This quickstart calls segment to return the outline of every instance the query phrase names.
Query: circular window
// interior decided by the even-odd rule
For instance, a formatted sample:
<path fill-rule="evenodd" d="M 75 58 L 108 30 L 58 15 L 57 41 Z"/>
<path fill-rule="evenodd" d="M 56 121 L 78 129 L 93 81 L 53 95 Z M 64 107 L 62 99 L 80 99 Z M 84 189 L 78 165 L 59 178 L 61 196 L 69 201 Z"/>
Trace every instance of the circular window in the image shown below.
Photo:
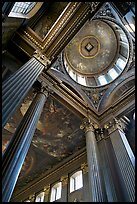
<path fill-rule="evenodd" d="M 104 86 L 116 79 L 122 72 L 126 66 L 129 56 L 129 43 L 126 34 L 122 28 L 114 22 L 106 20 L 94 19 L 96 20 L 89 21 L 84 25 L 67 46 L 64 50 L 63 55 L 63 60 L 65 68 L 71 78 L 76 82 L 82 85 L 90 87 Z"/>

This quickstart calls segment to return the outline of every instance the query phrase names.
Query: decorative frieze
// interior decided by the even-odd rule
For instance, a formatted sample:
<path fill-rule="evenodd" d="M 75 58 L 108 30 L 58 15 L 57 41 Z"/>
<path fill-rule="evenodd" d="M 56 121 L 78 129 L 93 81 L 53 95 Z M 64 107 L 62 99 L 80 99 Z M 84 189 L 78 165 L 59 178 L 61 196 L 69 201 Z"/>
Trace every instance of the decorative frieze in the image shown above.
<path fill-rule="evenodd" d="M 84 2 L 90 6 L 90 9 L 91 13 L 95 11 L 97 7 L 100 3 L 101 2 Z"/>

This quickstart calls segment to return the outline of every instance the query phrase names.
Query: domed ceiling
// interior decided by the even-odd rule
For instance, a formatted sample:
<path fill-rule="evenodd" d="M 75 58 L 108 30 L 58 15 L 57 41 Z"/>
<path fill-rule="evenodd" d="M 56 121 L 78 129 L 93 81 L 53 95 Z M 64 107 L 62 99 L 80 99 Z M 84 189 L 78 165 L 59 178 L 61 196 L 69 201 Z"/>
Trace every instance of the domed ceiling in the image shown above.
<path fill-rule="evenodd" d="M 65 51 L 65 57 L 70 66 L 75 70 L 80 73 L 85 75 L 86 74 L 97 74 L 102 72 L 102 71 L 110 66 L 116 55 L 117 51 L 117 40 L 116 35 L 111 27 L 106 23 L 100 20 L 93 20 L 95 21 L 88 22 L 81 30 L 77 35 L 66 48 Z"/>
<path fill-rule="evenodd" d="M 105 85 L 114 80 L 118 76 L 120 75 L 124 68 L 127 62 L 129 48 L 128 45 L 128 41 L 126 35 L 122 29 L 122 28 L 110 21 L 106 20 L 95 19 L 86 23 L 66 47 L 63 54 L 64 64 L 65 68 L 72 79 L 78 83 L 85 86 L 94 86 L 94 87 L 98 86 Z M 120 49 L 127 53 L 121 63 L 122 64 L 121 68 L 119 65 L 119 61 L 118 61 L 121 56 Z M 127 44 L 123 46 L 123 41 Z M 116 70 L 111 71 L 112 68 Z M 124 41 L 123 37 L 124 35 Z"/>

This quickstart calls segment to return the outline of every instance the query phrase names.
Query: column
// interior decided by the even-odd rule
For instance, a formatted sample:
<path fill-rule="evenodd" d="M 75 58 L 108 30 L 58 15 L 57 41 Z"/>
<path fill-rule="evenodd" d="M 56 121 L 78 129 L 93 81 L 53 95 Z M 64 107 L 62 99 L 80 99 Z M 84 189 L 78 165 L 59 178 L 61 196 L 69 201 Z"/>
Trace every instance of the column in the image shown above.
<path fill-rule="evenodd" d="M 4 22 L 8 16 L 13 7 L 15 3 L 16 2 L 2 2 L 2 22 Z"/>
<path fill-rule="evenodd" d="M 107 134 L 107 133 L 104 128 L 100 128 L 95 131 L 96 140 L 98 145 L 98 147 L 100 154 L 100 164 L 102 168 L 102 171 L 105 185 L 107 197 L 108 202 L 117 202 L 121 200 L 121 199 L 118 198 L 114 183 L 113 176 L 112 178 L 112 173 L 111 171 L 109 157 L 113 163 L 114 164 L 113 154 L 112 156 L 110 149 L 108 149 L 109 142 L 109 138 Z M 112 167 L 115 172 L 116 173 L 116 171 L 114 169 L 114 167 Z M 117 184 L 119 182 L 118 180 Z"/>
<path fill-rule="evenodd" d="M 92 123 L 86 117 L 83 121 L 83 123 L 80 128 L 83 129 L 84 129 L 85 133 L 86 140 L 87 156 L 88 165 L 89 185 L 89 190 L 91 195 L 90 196 L 90 201 L 93 202 L 105 202 L 106 200 L 106 194 L 105 189 L 103 183 L 102 177 L 99 164 L 99 155 L 98 149 L 94 132 L 94 128 Z"/>
<path fill-rule="evenodd" d="M 63 176 L 61 177 L 62 187 L 62 192 L 60 200 L 60 202 L 68 202 L 68 175 Z"/>
<path fill-rule="evenodd" d="M 83 198 L 84 202 L 89 202 L 90 198 L 89 184 L 88 173 L 88 164 L 86 163 L 82 163 L 81 165 L 81 169 L 83 173 Z"/>
<path fill-rule="evenodd" d="M 28 200 L 31 202 L 35 202 L 35 196 L 36 198 L 35 194 L 31 194 L 33 195 L 30 195 Z"/>
<path fill-rule="evenodd" d="M 49 202 L 49 198 L 50 188 L 50 184 L 44 187 L 44 196 L 45 194 L 44 198 L 44 202 Z"/>
<path fill-rule="evenodd" d="M 50 61 L 43 55 L 39 52 L 35 52 L 34 57 L 33 57 L 18 70 L 6 80 L 3 82 L 2 87 L 2 127 L 4 127 L 9 118 L 10 118 L 16 109 L 20 104 L 25 97 L 32 86 L 40 74 L 47 65 L 50 64 Z"/>
<path fill-rule="evenodd" d="M 12 194 L 20 172 L 26 156 L 32 140 L 37 124 L 37 123 L 39 119 L 44 105 L 47 98 L 48 94 L 47 90 L 43 87 L 39 93 L 38 92 L 31 104 L 23 118 L 15 132 L 3 156 L 2 161 L 2 201 L 5 202 L 9 202 L 10 199 Z"/>
<path fill-rule="evenodd" d="M 117 174 L 117 180 L 116 182 L 115 180 L 115 185 L 117 185 L 117 181 L 122 181 L 121 182 L 117 188 L 121 191 L 122 199 L 123 202 L 135 202 L 135 158 L 133 153 L 126 138 L 125 134 L 123 130 L 125 127 L 124 123 L 120 120 L 114 119 L 111 120 L 111 121 L 104 125 L 104 126 L 108 131 L 108 136 L 110 137 L 111 147 L 111 152 L 113 149 L 113 153 L 115 157 L 115 168 L 118 173 Z"/>

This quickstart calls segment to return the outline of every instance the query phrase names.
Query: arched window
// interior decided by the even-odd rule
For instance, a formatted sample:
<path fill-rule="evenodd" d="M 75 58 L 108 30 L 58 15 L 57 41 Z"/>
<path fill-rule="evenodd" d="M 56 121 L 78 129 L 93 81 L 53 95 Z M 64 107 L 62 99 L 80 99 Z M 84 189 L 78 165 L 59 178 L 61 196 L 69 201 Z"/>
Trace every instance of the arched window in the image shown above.
<path fill-rule="evenodd" d="M 74 191 L 83 187 L 83 183 L 82 170 L 81 170 L 79 171 L 78 171 L 71 176 L 70 179 L 70 193 Z"/>
<path fill-rule="evenodd" d="M 36 2 L 16 2 L 13 7 L 11 11 L 11 12 L 18 13 L 26 14 L 35 6 Z"/>
<path fill-rule="evenodd" d="M 38 11 L 41 6 L 42 6 L 43 2 L 15 2 L 15 3 L 11 11 L 8 16 L 9 17 L 24 18 L 29 18 L 33 16 Z"/>
<path fill-rule="evenodd" d="M 35 202 L 44 202 L 44 192 L 42 192 L 36 196 L 36 198 Z"/>
<path fill-rule="evenodd" d="M 57 183 L 52 187 L 51 191 L 50 202 L 52 202 L 61 198 L 61 196 L 62 184 L 63 183 L 59 182 Z"/>

